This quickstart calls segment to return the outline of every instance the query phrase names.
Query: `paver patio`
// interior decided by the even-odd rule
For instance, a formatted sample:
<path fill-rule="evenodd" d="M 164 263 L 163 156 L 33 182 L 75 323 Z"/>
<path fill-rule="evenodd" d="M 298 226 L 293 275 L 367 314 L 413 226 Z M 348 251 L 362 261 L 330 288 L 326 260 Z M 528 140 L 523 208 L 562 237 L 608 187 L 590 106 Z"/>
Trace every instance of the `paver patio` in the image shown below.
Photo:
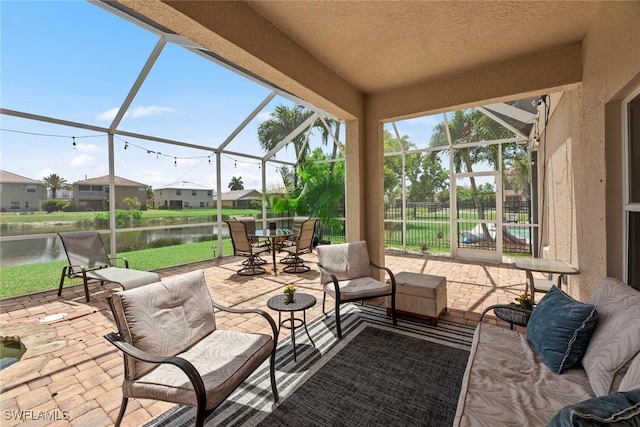
<path fill-rule="evenodd" d="M 25 331 L 31 336 L 24 341 L 28 351 L 18 364 L 0 372 L 0 406 L 4 426 L 22 425 L 28 418 L 44 413 L 60 419 L 32 421 L 24 425 L 77 426 L 90 425 L 94 427 L 112 425 L 117 415 L 121 401 L 122 355 L 102 337 L 115 329 L 106 297 L 122 289 L 115 284 L 90 285 L 91 303 L 85 303 L 83 286 L 64 287 L 62 297 L 57 297 L 55 290 L 0 301 L 0 320 L 3 335 L 13 335 L 17 331 Z M 493 304 L 512 302 L 525 288 L 525 273 L 508 265 L 458 261 L 445 257 L 387 252 L 385 264 L 395 272 L 406 271 L 447 276 L 448 309 L 445 319 L 466 324 L 476 324 L 483 309 Z M 281 293 L 285 284 L 294 283 L 297 289 L 316 296 L 318 304 L 307 311 L 307 320 L 321 316 L 322 296 L 318 272 L 313 263 L 318 260 L 313 253 L 302 257 L 310 262 L 311 271 L 298 275 L 282 273 L 280 264 L 278 276 L 274 276 L 267 263 L 267 274 L 249 277 L 235 275 L 242 258 L 227 258 L 201 262 L 157 271 L 164 277 L 203 268 L 213 299 L 223 304 L 247 308 L 261 308 L 277 319 L 277 313 L 266 308 L 267 298 Z M 173 404 L 155 401 L 130 399 L 123 426 L 138 426 L 168 410 Z M 253 332 L 270 333 L 269 325 L 259 316 L 242 316 L 217 312 L 215 317 L 218 327 Z M 39 322 L 43 317 L 67 312 L 65 319 L 46 323 Z M 327 313 L 332 317 L 333 299 L 327 299 Z M 24 411 L 22 420 L 17 419 L 13 411 Z M 287 337 L 287 329 L 282 329 L 279 341 Z M 373 302 L 382 305 L 384 301 Z"/>

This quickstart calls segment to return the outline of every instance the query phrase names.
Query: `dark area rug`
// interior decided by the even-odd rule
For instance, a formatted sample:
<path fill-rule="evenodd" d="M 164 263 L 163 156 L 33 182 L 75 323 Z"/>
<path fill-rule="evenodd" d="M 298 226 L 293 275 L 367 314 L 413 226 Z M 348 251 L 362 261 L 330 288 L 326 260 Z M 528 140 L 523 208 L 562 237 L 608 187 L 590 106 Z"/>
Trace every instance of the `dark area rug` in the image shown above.
<path fill-rule="evenodd" d="M 461 384 L 469 352 L 397 333 L 372 327 L 367 327 L 263 420 L 258 425 L 267 427 L 292 426 L 449 426 L 453 423 Z"/>

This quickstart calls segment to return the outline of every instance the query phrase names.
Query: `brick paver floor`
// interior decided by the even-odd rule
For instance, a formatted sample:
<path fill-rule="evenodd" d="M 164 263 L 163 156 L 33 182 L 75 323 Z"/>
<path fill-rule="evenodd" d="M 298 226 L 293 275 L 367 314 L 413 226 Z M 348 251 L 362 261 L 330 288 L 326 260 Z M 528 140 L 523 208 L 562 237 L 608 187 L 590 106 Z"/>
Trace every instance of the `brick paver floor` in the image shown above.
<path fill-rule="evenodd" d="M 120 405 L 123 368 L 122 355 L 102 337 L 115 329 L 106 297 L 122 289 L 115 284 L 90 285 L 91 302 L 86 304 L 82 286 L 65 287 L 60 298 L 55 290 L 0 301 L 0 323 L 2 329 L 18 327 L 33 331 L 24 344 L 38 350 L 27 353 L 18 364 L 20 371 L 13 367 L 0 371 L 0 407 L 3 426 L 26 425 L 73 426 L 105 426 L 114 424 Z M 458 261 L 445 257 L 387 252 L 385 264 L 395 272 L 406 271 L 445 276 L 447 280 L 448 310 L 444 318 L 459 323 L 476 324 L 483 309 L 492 304 L 512 302 L 525 288 L 525 273 L 505 264 Z M 322 295 L 318 272 L 313 263 L 318 260 L 313 253 L 304 256 L 312 270 L 303 274 L 287 274 L 281 271 L 274 277 L 267 263 L 267 274 L 250 277 L 236 276 L 242 258 L 216 259 L 158 271 L 164 277 L 203 268 L 213 299 L 223 304 L 245 308 L 261 308 L 277 319 L 277 314 L 266 307 L 267 298 L 282 293 L 283 286 L 292 282 L 298 290 L 317 296 L 318 304 L 306 312 L 308 321 L 322 315 Z M 123 426 L 139 426 L 174 406 L 164 402 L 130 399 Z M 259 316 L 244 316 L 217 312 L 216 319 L 218 327 L 244 331 L 270 333 L 269 325 Z M 68 314 L 64 319 L 47 323 L 39 322 L 42 317 L 61 313 Z M 333 299 L 327 299 L 327 314 L 332 315 Z M 40 415 L 55 419 L 24 422 Z M 282 329 L 280 341 L 286 336 L 287 330 Z"/>

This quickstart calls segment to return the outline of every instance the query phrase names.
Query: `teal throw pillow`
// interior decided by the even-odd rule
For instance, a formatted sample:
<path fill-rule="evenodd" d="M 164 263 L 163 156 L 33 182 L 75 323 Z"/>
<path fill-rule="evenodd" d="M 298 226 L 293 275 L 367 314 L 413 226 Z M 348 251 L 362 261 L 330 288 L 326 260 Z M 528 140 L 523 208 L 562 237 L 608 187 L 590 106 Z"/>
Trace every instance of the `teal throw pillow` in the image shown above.
<path fill-rule="evenodd" d="M 557 413 L 546 427 L 594 427 L 598 426 L 617 427 L 640 427 L 640 389 L 623 392 L 617 392 L 596 398 L 590 399 L 571 405 L 567 406 Z"/>
<path fill-rule="evenodd" d="M 575 300 L 554 285 L 550 290 L 540 301 L 532 313 L 527 326 L 527 337 L 528 341 L 547 366 L 555 373 L 560 374 L 580 361 L 586 349 L 597 321 L 597 311 L 594 305 L 583 303 Z"/>

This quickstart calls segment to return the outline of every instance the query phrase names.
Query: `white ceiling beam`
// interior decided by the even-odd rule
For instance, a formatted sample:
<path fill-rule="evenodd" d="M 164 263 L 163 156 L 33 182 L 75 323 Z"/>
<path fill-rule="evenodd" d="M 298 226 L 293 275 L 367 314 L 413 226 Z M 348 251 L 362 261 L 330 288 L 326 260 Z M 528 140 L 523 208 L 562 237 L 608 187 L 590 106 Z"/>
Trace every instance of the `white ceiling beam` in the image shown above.
<path fill-rule="evenodd" d="M 528 138 L 530 136 L 525 134 L 521 131 L 510 124 L 499 117 L 492 113 L 492 111 L 488 110 L 484 107 L 477 107 L 477 109 L 487 116 L 501 125 L 506 128 L 518 135 L 524 138 Z"/>
<path fill-rule="evenodd" d="M 484 105 L 485 108 L 488 108 L 506 116 L 510 117 L 518 121 L 525 123 L 533 123 L 535 115 L 527 111 L 518 108 L 508 104 L 502 103 L 495 103 L 497 104 Z"/>

